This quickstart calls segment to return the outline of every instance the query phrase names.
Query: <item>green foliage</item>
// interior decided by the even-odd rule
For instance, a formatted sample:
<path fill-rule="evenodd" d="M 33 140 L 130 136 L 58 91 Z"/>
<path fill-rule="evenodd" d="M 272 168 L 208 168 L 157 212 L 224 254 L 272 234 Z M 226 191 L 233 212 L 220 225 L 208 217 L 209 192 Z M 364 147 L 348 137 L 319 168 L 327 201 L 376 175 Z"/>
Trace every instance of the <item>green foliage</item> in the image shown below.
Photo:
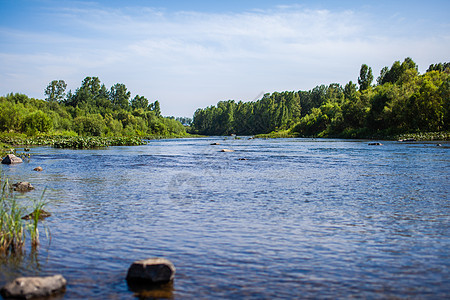
<path fill-rule="evenodd" d="M 2 97 L 0 99 L 0 131 L 19 131 L 22 129 L 22 125 L 25 112 L 25 108 L 24 108 L 23 104 L 17 104 L 6 101 L 6 98 Z"/>
<path fill-rule="evenodd" d="M 64 80 L 53 80 L 47 87 L 44 92 L 47 97 L 46 100 L 49 101 L 53 101 L 60 102 L 64 100 L 65 96 L 65 90 L 67 87 L 67 85 Z"/>
<path fill-rule="evenodd" d="M 224 135 L 228 134 L 274 136 L 288 132 L 293 135 L 327 137 L 390 137 L 400 134 L 430 131 L 439 132 L 449 130 L 450 116 L 450 70 L 448 63 L 431 65 L 427 73 L 420 75 L 416 63 L 410 58 L 406 58 L 402 63 L 395 61 L 391 68 L 385 67 L 377 79 L 378 85 L 372 88 L 373 77 L 371 68 L 362 64 L 358 80 L 359 88 L 351 81 L 343 88 L 338 84 L 320 85 L 309 91 L 288 92 L 268 94 L 256 102 L 247 102 L 221 101 L 216 105 L 195 111 L 192 125 L 193 132 L 205 135 Z"/>
<path fill-rule="evenodd" d="M 28 134 L 26 135 L 34 135 L 37 133 L 45 133 L 51 130 L 53 125 L 52 121 L 48 116 L 48 115 L 40 110 L 34 112 L 27 115 L 24 120 L 23 124 L 23 128 L 22 130 Z"/>
<path fill-rule="evenodd" d="M 450 62 L 447 62 L 445 63 L 431 64 L 427 70 L 427 72 L 435 71 L 444 72 L 450 72 Z"/>
<path fill-rule="evenodd" d="M 56 148 L 63 148 L 82 149 L 97 148 L 113 146 L 130 146 L 141 145 L 145 143 L 141 139 L 136 137 L 115 137 L 111 138 L 99 137 L 74 137 L 70 138 L 63 138 L 59 139 L 52 144 Z"/>
<path fill-rule="evenodd" d="M 360 87 L 360 91 L 366 90 L 367 89 L 371 86 L 373 79 L 372 69 L 365 64 L 364 63 L 361 67 L 360 71 L 360 75 L 358 79 L 358 83 Z"/>
<path fill-rule="evenodd" d="M 111 102 L 115 109 L 121 109 L 128 110 L 130 104 L 129 101 L 131 94 L 127 89 L 125 85 L 118 83 L 111 87 L 110 94 L 110 98 Z"/>
<path fill-rule="evenodd" d="M 22 201 L 18 202 L 15 194 L 10 187 L 7 179 L 4 179 L 0 177 L 0 254 L 7 255 L 21 253 L 28 233 L 30 237 L 32 249 L 34 249 L 39 243 L 39 238 L 38 223 L 41 219 L 40 214 L 48 203 L 44 202 L 44 192 L 40 199 L 32 200 L 31 205 L 27 205 Z M 31 210 L 33 212 L 28 220 L 24 216 L 27 210 Z M 45 228 L 47 235 L 48 233 L 48 228 Z"/>
<path fill-rule="evenodd" d="M 133 110 L 140 109 L 147 109 L 149 105 L 148 99 L 142 96 L 136 95 L 134 99 L 131 100 L 131 107 Z"/>
<path fill-rule="evenodd" d="M 138 95 L 130 102 L 130 93 L 124 84 L 114 84 L 109 91 L 100 81 L 98 77 L 86 77 L 79 88 L 75 92 L 69 91 L 64 99 L 64 92 L 67 84 L 62 80 L 54 80 L 47 87 L 45 91 L 47 101 L 30 98 L 22 94 L 10 94 L 0 98 L 0 132 L 25 133 L 30 136 L 39 135 L 44 133 L 53 135 L 108 136 L 124 136 L 175 135 L 179 136 L 186 135 L 186 129 L 179 121 L 161 116 L 160 105 L 158 101 L 151 103 L 144 97 Z"/>
<path fill-rule="evenodd" d="M 105 124 L 101 115 L 98 114 L 96 115 L 81 116 L 74 119 L 75 129 L 75 130 L 79 135 L 94 136 L 101 136 L 103 132 L 105 129 Z"/>
<path fill-rule="evenodd" d="M 380 75 L 377 80 L 378 84 L 383 85 L 381 84 L 390 83 L 395 84 L 401 77 L 406 71 L 412 69 L 417 71 L 418 68 L 416 64 L 412 59 L 408 57 L 408 58 L 405 59 L 403 63 L 400 63 L 400 61 L 395 61 L 391 67 L 390 69 L 386 67 L 384 67 L 381 71 Z"/>

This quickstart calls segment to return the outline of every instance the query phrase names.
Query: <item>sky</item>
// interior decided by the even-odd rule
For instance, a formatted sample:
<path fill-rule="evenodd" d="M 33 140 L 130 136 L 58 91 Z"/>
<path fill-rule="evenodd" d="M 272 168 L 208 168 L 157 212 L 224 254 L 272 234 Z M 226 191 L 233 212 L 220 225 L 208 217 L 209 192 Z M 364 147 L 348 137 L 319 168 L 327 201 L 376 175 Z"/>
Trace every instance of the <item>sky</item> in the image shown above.
<path fill-rule="evenodd" d="M 409 1 L 377 0 L 342 1 L 238 0 L 219 1 L 143 0 L 94 0 L 90 1 L 58 0 L 0 0 L 0 97 L 12 93 L 22 93 L 34 98 L 45 99 L 44 90 L 52 80 L 64 80 L 73 93 L 86 76 L 97 76 L 108 89 L 116 83 L 124 83 L 133 96 L 144 96 L 151 102 L 158 100 L 161 105 L 162 114 L 166 116 L 192 117 L 196 109 L 214 105 L 221 100 L 250 101 L 259 100 L 264 93 L 287 91 L 309 90 L 320 84 L 356 82 L 362 63 L 371 66 L 375 79 L 383 66 L 391 66 L 394 61 L 410 57 L 418 64 L 420 73 L 424 73 L 430 64 L 450 61 L 450 0 Z"/>

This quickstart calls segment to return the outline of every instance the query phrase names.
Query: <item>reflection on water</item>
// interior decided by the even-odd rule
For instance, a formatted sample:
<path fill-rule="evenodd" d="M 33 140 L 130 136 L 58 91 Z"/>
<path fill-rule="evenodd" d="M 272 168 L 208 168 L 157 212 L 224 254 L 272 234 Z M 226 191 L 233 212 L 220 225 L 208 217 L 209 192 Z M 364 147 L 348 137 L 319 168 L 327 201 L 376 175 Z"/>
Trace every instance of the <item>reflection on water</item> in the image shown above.
<path fill-rule="evenodd" d="M 136 297 L 140 299 L 174 299 L 174 286 L 173 281 L 165 284 L 149 286 L 150 285 L 135 284 L 128 282 L 129 290 L 133 292 Z"/>
<path fill-rule="evenodd" d="M 47 187 L 46 197 L 51 203 L 52 216 L 46 220 L 52 236 L 50 248 L 40 247 L 36 257 L 24 257 L 19 264 L 4 261 L 0 268 L 0 285 L 18 275 L 42 275 L 61 273 L 69 281 L 65 299 L 94 298 L 134 299 L 139 298 L 348 298 L 445 298 L 450 295 L 449 182 L 450 159 L 448 147 L 437 147 L 433 144 L 385 142 L 383 146 L 371 147 L 364 141 L 293 139 L 261 140 L 204 138 L 151 141 L 148 145 L 135 147 L 114 147 L 104 150 L 66 150 L 41 147 L 31 149 L 32 159 L 27 163 L 15 166 L 1 166 L 1 172 L 12 180 L 30 181 L 36 188 L 33 195 L 39 195 Z M 133 261 L 156 256 L 167 257 L 178 268 L 174 285 L 168 289 L 132 290 L 125 282 L 126 271 Z M 31 172 L 35 166 L 43 166 L 44 172 Z M 229 154 L 219 152 L 223 148 L 235 150 Z M 220 142 L 221 146 L 212 146 L 212 142 Z"/>

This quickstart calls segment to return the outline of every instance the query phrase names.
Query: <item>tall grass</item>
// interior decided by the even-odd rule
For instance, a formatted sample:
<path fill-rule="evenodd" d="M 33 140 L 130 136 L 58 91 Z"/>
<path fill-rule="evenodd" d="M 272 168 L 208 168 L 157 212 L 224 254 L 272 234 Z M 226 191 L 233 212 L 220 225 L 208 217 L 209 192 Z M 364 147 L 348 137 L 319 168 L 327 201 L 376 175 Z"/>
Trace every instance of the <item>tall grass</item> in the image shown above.
<path fill-rule="evenodd" d="M 17 201 L 9 187 L 8 180 L 2 183 L 2 190 L 0 200 L 0 252 L 3 253 L 15 252 L 23 247 L 25 241 L 24 226 L 22 218 L 22 214 L 24 213 L 24 209 L 17 203 Z"/>
<path fill-rule="evenodd" d="M 44 206 L 47 204 L 44 200 L 44 192 L 39 200 L 33 200 L 31 205 L 27 205 L 23 201 L 19 201 L 10 187 L 7 179 L 3 181 L 0 175 L 1 190 L 0 201 L 0 254 L 7 255 L 22 252 L 28 234 L 30 236 L 32 250 L 39 244 L 39 236 L 38 223 L 42 218 L 41 214 L 42 214 Z M 23 219 L 26 212 L 30 207 L 33 212 L 27 220 Z M 44 227 L 47 236 L 49 232 L 47 227 Z"/>

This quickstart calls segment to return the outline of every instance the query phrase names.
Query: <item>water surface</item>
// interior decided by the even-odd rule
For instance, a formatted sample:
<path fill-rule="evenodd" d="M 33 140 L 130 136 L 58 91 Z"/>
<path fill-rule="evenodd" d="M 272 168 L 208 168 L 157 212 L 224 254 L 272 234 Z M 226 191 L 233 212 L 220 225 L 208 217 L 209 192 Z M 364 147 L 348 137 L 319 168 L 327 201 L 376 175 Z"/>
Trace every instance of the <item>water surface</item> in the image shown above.
<path fill-rule="evenodd" d="M 133 261 L 158 256 L 169 258 L 178 268 L 171 296 L 180 299 L 245 298 L 249 299 L 294 298 L 404 298 L 433 299 L 450 297 L 450 207 L 449 196 L 450 158 L 448 144 L 438 147 L 433 143 L 411 143 L 383 142 L 384 146 L 369 146 L 367 141 L 293 139 L 261 140 L 210 138 L 149 141 L 149 145 L 130 147 L 112 147 L 101 150 L 68 150 L 39 147 L 31 149 L 32 160 L 19 165 L 1 167 L 1 173 L 12 181 L 30 181 L 36 188 L 29 197 L 39 197 L 46 187 L 45 198 L 52 203 L 47 207 L 53 214 L 45 223 L 51 233 L 51 245 L 43 244 L 36 255 L 28 251 L 23 258 L 0 265 L 0 285 L 19 275 L 27 276 L 60 273 L 69 281 L 65 299 L 94 298 L 137 299 L 125 282 L 127 269 Z M 43 166 L 44 172 L 31 171 L 37 166 Z M 220 153 L 223 148 L 235 150 L 230 153 Z"/>

